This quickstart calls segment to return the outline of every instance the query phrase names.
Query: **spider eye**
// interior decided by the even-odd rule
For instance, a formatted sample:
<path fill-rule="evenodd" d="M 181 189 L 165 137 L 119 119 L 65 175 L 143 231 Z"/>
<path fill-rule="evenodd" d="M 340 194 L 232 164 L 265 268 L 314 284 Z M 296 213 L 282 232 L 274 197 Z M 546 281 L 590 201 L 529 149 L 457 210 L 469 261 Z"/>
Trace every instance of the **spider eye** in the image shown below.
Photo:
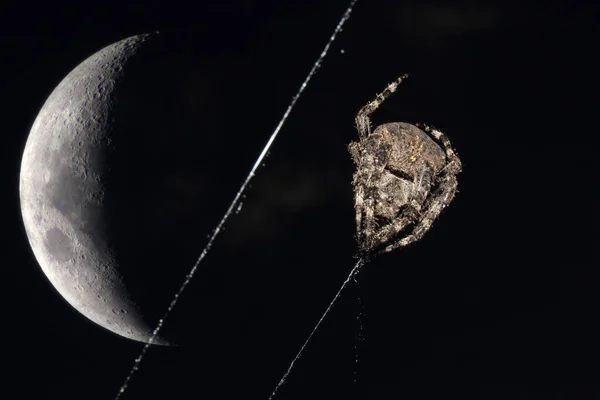
<path fill-rule="evenodd" d="M 405 180 L 412 182 L 414 182 L 414 176 L 406 172 L 388 165 L 387 164 L 384 168 L 384 169 L 389 172 L 393 175 L 400 179 Z"/>

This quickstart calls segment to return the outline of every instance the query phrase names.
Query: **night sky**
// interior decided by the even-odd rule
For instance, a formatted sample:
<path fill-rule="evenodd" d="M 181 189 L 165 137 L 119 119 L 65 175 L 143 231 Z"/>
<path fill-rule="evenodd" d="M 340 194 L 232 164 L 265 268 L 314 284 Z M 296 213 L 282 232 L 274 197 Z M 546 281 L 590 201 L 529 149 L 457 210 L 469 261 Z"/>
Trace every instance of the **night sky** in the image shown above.
<path fill-rule="evenodd" d="M 354 216 L 351 181 L 354 168 L 345 145 L 357 138 L 353 120 L 357 110 L 403 72 L 411 76 L 373 117 L 374 124 L 396 121 L 430 123 L 448 135 L 463 163 L 458 195 L 422 241 L 371 261 L 345 291 L 276 396 L 280 399 L 569 399 L 600 398 L 599 260 L 596 251 L 600 223 L 597 205 L 600 7 L 584 1 L 475 2 L 360 1 L 322 66 L 298 102 L 251 187 L 240 211 L 230 219 L 164 328 L 187 340 L 185 347 L 151 349 L 122 399 L 267 399 L 354 264 Z M 2 149 L 4 266 L 3 389 L 8 398 L 113 399 L 143 346 L 110 333 L 86 319 L 63 300 L 40 270 L 27 240 L 20 212 L 18 185 L 21 156 L 32 123 L 49 94 L 70 70 L 101 48 L 129 36 L 157 30 L 176 39 L 189 54 L 196 72 L 181 94 L 190 100 L 184 117 L 203 122 L 193 132 L 213 144 L 183 151 L 181 156 L 211 160 L 211 168 L 191 172 L 203 182 L 184 179 L 182 185 L 207 199 L 193 204 L 171 199 L 159 205 L 161 218 L 172 214 L 181 240 L 198 239 L 197 256 L 331 34 L 349 2 L 345 1 L 225 1 L 186 6 L 153 1 L 136 4 L 82 3 L 78 6 L 22 3 L 2 9 L 0 84 L 4 124 Z M 149 266 L 171 278 L 192 267 L 162 265 Z M 135 235 L 161 235 L 164 231 L 150 219 Z"/>

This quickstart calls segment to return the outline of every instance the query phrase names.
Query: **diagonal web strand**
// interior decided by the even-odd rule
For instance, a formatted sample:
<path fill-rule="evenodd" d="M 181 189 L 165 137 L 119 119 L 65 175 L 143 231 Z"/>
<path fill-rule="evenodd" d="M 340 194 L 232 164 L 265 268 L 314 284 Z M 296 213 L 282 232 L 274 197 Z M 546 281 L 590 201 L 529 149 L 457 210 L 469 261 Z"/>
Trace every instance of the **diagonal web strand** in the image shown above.
<path fill-rule="evenodd" d="M 229 207 L 213 232 L 202 252 L 186 277 L 180 288 L 174 296 L 162 318 L 159 321 L 150 338 L 143 348 L 139 356 L 134 360 L 134 364 L 117 394 L 114 400 L 119 400 L 121 396 L 126 390 L 132 377 L 137 371 L 143 359 L 162 327 L 164 323 L 177 303 L 180 297 L 192 279 L 199 265 L 206 256 L 211 248 L 214 241 L 233 212 L 237 207 L 250 182 L 254 177 L 257 170 L 267 155 L 271 146 L 299 98 L 312 78 L 320 67 L 331 45 L 335 40 L 345 23 L 351 15 L 352 9 L 358 0 L 352 0 L 337 25 L 321 53 L 290 103 L 283 116 L 270 137 Z"/>
<path fill-rule="evenodd" d="M 267 400 L 270 400 L 274 397 L 276 393 L 283 384 L 287 378 L 293 367 L 295 363 L 299 358 L 307 345 L 310 341 L 317 330 L 339 297 L 343 290 L 350 281 L 353 280 L 360 269 L 365 263 L 365 259 L 361 257 L 350 272 L 348 276 L 321 317 L 300 349 L 290 364 L 288 368 L 270 396 Z"/>

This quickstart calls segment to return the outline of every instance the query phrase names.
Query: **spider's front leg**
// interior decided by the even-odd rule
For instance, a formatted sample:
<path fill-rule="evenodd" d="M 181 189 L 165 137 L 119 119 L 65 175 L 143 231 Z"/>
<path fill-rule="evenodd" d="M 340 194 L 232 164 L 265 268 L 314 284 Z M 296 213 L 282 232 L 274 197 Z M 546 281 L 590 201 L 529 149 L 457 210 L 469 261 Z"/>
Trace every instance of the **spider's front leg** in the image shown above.
<path fill-rule="evenodd" d="M 376 225 L 375 220 L 373 202 L 373 189 L 370 184 L 372 172 L 368 169 L 359 169 L 354 179 L 355 201 L 356 236 L 360 253 L 369 253 L 372 249 L 373 239 Z"/>
<path fill-rule="evenodd" d="M 417 124 L 423 127 L 425 131 L 440 143 L 441 143 L 444 148 L 446 155 L 447 163 L 444 169 L 446 173 L 457 175 L 462 169 L 462 165 L 460 160 L 454 151 L 451 144 L 450 140 L 440 131 L 428 125 L 424 124 Z"/>
<path fill-rule="evenodd" d="M 401 231 L 405 231 L 405 228 L 417 221 L 420 215 L 420 206 L 417 204 L 406 204 L 402 212 L 398 216 L 398 217 L 387 225 L 379 228 L 376 236 L 373 240 L 377 247 L 376 254 L 386 251 L 379 249 L 383 247 L 384 249 L 388 247 L 386 244 L 393 242 L 395 238 L 397 238 Z"/>
<path fill-rule="evenodd" d="M 356 238 L 360 246 L 363 240 L 362 236 L 362 225 L 363 213 L 365 208 L 364 193 L 364 188 L 360 185 L 355 185 L 355 199 L 354 197 L 355 205 L 355 210 L 356 232 Z"/>
<path fill-rule="evenodd" d="M 371 133 L 371 128 L 370 115 L 389 97 L 394 93 L 401 82 L 408 77 L 408 74 L 404 74 L 388 85 L 384 91 L 376 96 L 374 100 L 368 103 L 360 109 L 355 119 L 357 130 L 361 139 L 368 137 Z"/>
<path fill-rule="evenodd" d="M 456 173 L 451 169 L 444 169 L 438 179 L 438 183 L 435 189 L 430 193 L 430 197 L 425 206 L 420 218 L 417 223 L 409 234 L 392 244 L 387 246 L 377 253 L 382 253 L 389 252 L 417 241 L 421 239 L 425 233 L 429 230 L 433 223 L 438 217 L 444 208 L 449 205 L 455 195 L 457 188 L 457 184 Z"/>

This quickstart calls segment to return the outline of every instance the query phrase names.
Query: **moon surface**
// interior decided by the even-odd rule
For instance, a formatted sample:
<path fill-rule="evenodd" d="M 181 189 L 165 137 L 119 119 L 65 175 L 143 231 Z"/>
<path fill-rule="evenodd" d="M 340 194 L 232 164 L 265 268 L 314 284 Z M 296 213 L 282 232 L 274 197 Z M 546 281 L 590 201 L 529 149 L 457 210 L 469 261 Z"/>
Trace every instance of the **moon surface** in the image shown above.
<path fill-rule="evenodd" d="M 106 47 L 88 58 L 67 75 L 51 94 L 43 106 L 32 127 L 23 155 L 20 177 L 20 194 L 22 214 L 29 242 L 42 270 L 53 285 L 69 304 L 93 322 L 121 336 L 146 343 L 151 336 L 152 328 L 145 318 L 127 280 L 127 271 L 121 264 L 118 241 L 113 240 L 113 234 L 119 229 L 114 219 L 120 206 L 117 202 L 111 203 L 111 190 L 119 186 L 112 183 L 120 180 L 111 178 L 114 169 L 120 170 L 110 157 L 116 153 L 115 145 L 130 122 L 119 122 L 130 89 L 122 85 L 130 64 L 135 63 L 138 56 L 157 35 L 151 34 L 131 37 Z M 155 339 L 157 344 L 167 344 L 161 339 Z"/>

